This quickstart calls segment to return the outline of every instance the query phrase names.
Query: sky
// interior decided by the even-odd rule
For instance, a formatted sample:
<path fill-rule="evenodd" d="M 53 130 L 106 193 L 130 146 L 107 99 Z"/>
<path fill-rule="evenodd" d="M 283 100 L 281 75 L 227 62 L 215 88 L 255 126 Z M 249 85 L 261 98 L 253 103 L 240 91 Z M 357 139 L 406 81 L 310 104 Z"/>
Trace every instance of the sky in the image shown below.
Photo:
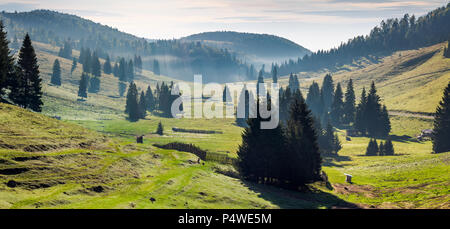
<path fill-rule="evenodd" d="M 77 15 L 140 37 L 152 39 L 167 39 L 178 38 L 201 32 L 216 31 L 231 31 L 272 34 L 286 38 L 313 51 L 321 49 L 330 49 L 355 36 L 368 34 L 373 27 L 377 25 L 384 19 L 396 17 L 402 17 L 405 13 L 421 16 L 434 9 L 448 4 L 448 0 L 348 0 L 126 0 L 78 0 L 72 1 L 50 0 L 0 0 L 0 11 L 29 11 L 35 9 L 49 9 Z"/>

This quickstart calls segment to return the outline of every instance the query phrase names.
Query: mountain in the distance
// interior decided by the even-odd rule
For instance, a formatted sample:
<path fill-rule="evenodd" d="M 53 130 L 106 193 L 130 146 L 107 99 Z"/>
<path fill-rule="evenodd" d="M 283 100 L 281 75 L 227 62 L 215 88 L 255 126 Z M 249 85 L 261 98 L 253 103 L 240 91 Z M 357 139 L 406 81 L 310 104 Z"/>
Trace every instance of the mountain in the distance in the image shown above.
<path fill-rule="evenodd" d="M 207 32 L 196 34 L 182 38 L 180 40 L 201 42 L 206 45 L 224 49 L 228 49 L 233 52 L 237 53 L 239 57 L 248 62 L 255 63 L 269 63 L 283 61 L 287 59 L 302 57 L 307 54 L 311 54 L 311 51 L 287 39 L 273 35 L 265 34 L 244 33 L 228 31 L 219 31 L 215 32 Z"/>
<path fill-rule="evenodd" d="M 114 28 L 91 21 L 77 16 L 49 10 L 36 10 L 28 12 L 0 12 L 0 19 L 5 26 L 13 46 L 18 47 L 21 40 L 27 32 L 33 41 L 45 43 L 61 47 L 68 41 L 73 49 L 89 48 L 96 51 L 104 59 L 108 54 L 113 61 L 120 57 L 131 59 L 136 55 L 142 56 L 143 69 L 153 70 L 154 60 L 158 60 L 161 74 L 174 78 L 187 81 L 192 80 L 193 74 L 202 74 L 206 82 L 229 82 L 248 79 L 246 75 L 248 66 L 241 62 L 234 54 L 222 49 L 205 45 L 199 45 L 195 42 L 189 42 L 177 40 L 156 40 L 152 41 L 122 32 Z M 79 56 L 71 56 L 77 58 Z"/>

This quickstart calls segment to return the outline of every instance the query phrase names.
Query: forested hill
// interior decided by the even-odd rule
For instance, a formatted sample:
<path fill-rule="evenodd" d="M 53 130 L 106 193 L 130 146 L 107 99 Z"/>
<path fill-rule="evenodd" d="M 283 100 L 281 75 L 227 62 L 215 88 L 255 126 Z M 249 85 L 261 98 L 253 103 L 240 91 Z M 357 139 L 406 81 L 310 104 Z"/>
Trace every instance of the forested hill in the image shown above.
<path fill-rule="evenodd" d="M 153 70 L 154 60 L 158 60 L 161 74 L 183 80 L 192 80 L 193 74 L 202 74 L 205 81 L 214 82 L 228 82 L 247 79 L 247 65 L 243 64 L 236 56 L 225 50 L 196 43 L 177 40 L 159 40 L 152 42 L 101 24 L 73 15 L 47 10 L 33 10 L 35 11 L 15 13 L 1 12 L 0 17 L 6 28 L 13 47 L 18 46 L 25 33 L 29 33 L 32 39 L 36 41 L 51 44 L 55 46 L 63 47 L 66 43 L 70 43 L 70 47 L 74 49 L 89 48 L 96 51 L 99 56 L 105 59 L 108 54 L 113 61 L 119 57 L 131 58 L 137 55 L 142 57 L 142 64 L 144 69 Z"/>
<path fill-rule="evenodd" d="M 311 54 L 311 51 L 287 39 L 272 35 L 265 34 L 243 33 L 228 31 L 220 31 L 216 32 L 208 32 L 191 35 L 181 39 L 187 41 L 199 41 L 211 46 L 222 48 L 226 48 L 235 52 L 246 60 L 263 62 L 263 60 L 274 62 L 280 59 L 287 60 L 285 59 L 302 57 L 307 54 Z"/>
<path fill-rule="evenodd" d="M 301 58 L 287 61 L 280 66 L 278 72 L 283 75 L 293 72 L 308 71 L 312 71 L 325 68 L 332 70 L 337 67 L 347 64 L 351 64 L 354 60 L 363 57 L 378 56 L 389 55 L 395 51 L 411 49 L 428 46 L 446 41 L 450 39 L 450 3 L 446 6 L 438 8 L 419 18 L 406 14 L 401 18 L 383 20 L 379 25 L 372 29 L 369 35 L 363 36 L 358 36 L 342 44 L 338 47 L 327 51 L 321 50 Z"/>
<path fill-rule="evenodd" d="M 144 39 L 120 31 L 114 28 L 87 20 L 77 16 L 48 10 L 33 10 L 35 11 L 14 13 L 4 12 L 0 12 L 0 18 L 8 30 L 8 35 L 12 38 L 22 39 L 27 31 L 33 39 L 33 40 L 56 45 L 61 46 L 65 41 L 70 39 L 74 48 L 79 49 L 83 47 L 95 48 L 105 50 L 110 50 L 114 52 L 129 52 L 136 53 L 139 49 L 148 50 L 148 42 Z"/>

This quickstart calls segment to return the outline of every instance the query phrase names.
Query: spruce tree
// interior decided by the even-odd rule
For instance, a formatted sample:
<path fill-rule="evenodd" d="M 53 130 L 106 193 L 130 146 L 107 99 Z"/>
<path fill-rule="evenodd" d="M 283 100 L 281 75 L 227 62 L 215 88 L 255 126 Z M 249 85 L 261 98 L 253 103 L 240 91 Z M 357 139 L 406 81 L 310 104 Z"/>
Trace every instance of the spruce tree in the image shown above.
<path fill-rule="evenodd" d="M 139 102 L 138 106 L 139 104 L 140 117 L 141 119 L 145 119 L 147 112 L 147 104 L 145 95 L 144 91 L 142 91 L 139 98 Z"/>
<path fill-rule="evenodd" d="M 274 65 L 272 68 L 271 72 L 273 83 L 278 83 L 278 76 L 277 65 Z"/>
<path fill-rule="evenodd" d="M 61 73 L 60 64 L 57 58 L 54 62 L 53 67 L 53 71 L 51 79 L 51 83 L 54 85 L 60 86 L 61 84 Z"/>
<path fill-rule="evenodd" d="M 153 62 L 153 73 L 156 75 L 160 75 L 160 68 L 159 61 L 155 59 Z"/>
<path fill-rule="evenodd" d="M 94 52 L 94 53 L 91 60 L 91 72 L 94 76 L 99 77 L 101 76 L 101 65 L 98 56 L 96 52 Z"/>
<path fill-rule="evenodd" d="M 312 115 L 299 91 L 294 94 L 294 98 L 291 104 L 289 119 L 286 130 L 287 140 L 287 157 L 289 161 L 285 162 L 285 165 L 289 172 L 287 174 L 292 185 L 296 187 L 308 183 L 313 182 L 320 179 L 321 163 L 322 160 L 317 142 L 317 137 L 314 126 Z"/>
<path fill-rule="evenodd" d="M 148 86 L 148 87 L 145 94 L 146 102 L 147 108 L 146 106 L 147 111 L 153 112 L 156 108 L 155 102 L 155 98 L 153 94 L 153 92 L 150 86 Z"/>
<path fill-rule="evenodd" d="M 334 85 L 332 77 L 330 74 L 327 74 L 324 78 L 322 85 L 321 91 L 321 95 L 323 100 L 324 106 L 324 112 L 328 112 L 330 111 L 334 96 Z"/>
<path fill-rule="evenodd" d="M 384 155 L 386 155 L 391 156 L 395 154 L 394 147 L 390 138 L 388 138 L 385 143 L 384 146 Z"/>
<path fill-rule="evenodd" d="M 127 87 L 126 83 L 125 83 L 121 81 L 118 82 L 118 86 L 119 96 L 122 97 L 123 97 Z"/>
<path fill-rule="evenodd" d="M 113 70 L 113 74 L 115 77 L 119 77 L 120 73 L 119 67 L 118 63 L 115 63 L 114 66 Z"/>
<path fill-rule="evenodd" d="M 156 134 L 157 132 L 157 134 L 162 136 L 164 133 L 164 129 L 162 124 L 161 121 L 160 121 L 157 127 Z"/>
<path fill-rule="evenodd" d="M 339 154 L 337 153 L 342 149 L 342 145 L 339 139 L 339 137 L 337 133 L 335 133 L 333 137 L 332 145 L 333 147 L 333 151 L 335 154 Z"/>
<path fill-rule="evenodd" d="M 247 120 L 249 117 L 249 106 L 250 96 L 249 92 L 246 87 L 245 85 L 241 92 L 238 99 L 239 99 L 237 106 L 236 124 L 241 127 L 247 127 Z M 244 117 L 239 117 L 239 110 L 244 111 Z"/>
<path fill-rule="evenodd" d="M 450 58 L 450 40 L 448 40 L 447 45 L 448 46 L 444 48 L 444 55 L 443 53 L 444 57 L 449 58 Z"/>
<path fill-rule="evenodd" d="M 356 109 L 354 127 L 355 130 L 359 132 L 363 135 L 365 135 L 367 131 L 367 122 L 365 114 L 366 114 L 367 99 L 366 92 L 365 88 L 363 87 L 360 99 L 360 101 Z"/>
<path fill-rule="evenodd" d="M 387 109 L 387 108 L 384 104 L 378 117 L 378 136 L 384 137 L 388 136 L 391 129 L 391 126 L 389 116 Z"/>
<path fill-rule="evenodd" d="M 366 156 L 374 156 L 378 155 L 379 150 L 377 141 L 375 140 L 377 139 L 370 139 L 368 146 L 366 150 Z"/>
<path fill-rule="evenodd" d="M 228 87 L 227 86 L 226 84 L 224 87 L 222 98 L 222 100 L 224 103 L 228 102 L 232 102 L 232 96 L 230 91 Z"/>
<path fill-rule="evenodd" d="M 100 90 L 100 86 L 101 82 L 100 77 L 96 76 L 92 76 L 94 77 L 90 77 L 88 92 L 91 93 L 98 93 Z"/>
<path fill-rule="evenodd" d="M 5 91 L 13 81 L 17 79 L 17 77 L 15 74 L 14 60 L 13 55 L 12 55 L 8 46 L 9 42 L 7 39 L 7 33 L 4 28 L 3 23 L 3 21 L 0 21 L 0 101 L 4 100 L 3 99 L 2 97 L 5 93 Z"/>
<path fill-rule="evenodd" d="M 83 72 L 90 73 L 92 73 L 92 58 L 90 49 L 85 49 L 83 55 L 80 54 L 80 60 L 83 66 Z"/>
<path fill-rule="evenodd" d="M 342 89 L 340 83 L 338 83 L 336 87 L 336 92 L 335 90 L 333 102 L 331 108 L 330 117 L 331 115 L 331 120 L 334 125 L 339 125 L 343 123 L 344 109 L 343 94 Z"/>
<path fill-rule="evenodd" d="M 26 34 L 22 46 L 20 50 L 18 61 L 18 65 L 23 75 L 23 77 L 25 89 L 25 95 L 24 93 L 25 100 L 25 104 L 22 104 L 24 108 L 29 108 L 34 111 L 39 112 L 42 110 L 42 104 L 43 106 L 42 97 L 41 79 L 39 73 L 39 68 L 36 55 L 30 38 L 28 34 Z"/>
<path fill-rule="evenodd" d="M 263 69 L 261 69 L 259 73 L 258 79 L 257 82 L 256 88 L 257 94 L 256 92 L 257 98 L 258 98 L 262 96 L 265 96 L 266 94 L 266 90 L 264 84 Z"/>
<path fill-rule="evenodd" d="M 134 82 L 131 82 L 129 86 L 127 95 L 125 112 L 127 113 L 130 121 L 135 122 L 139 120 L 140 116 L 140 112 L 138 102 L 138 93 L 137 88 Z"/>
<path fill-rule="evenodd" d="M 112 72 L 112 68 L 109 55 L 107 55 L 105 62 L 103 66 L 103 72 L 106 74 L 111 74 Z"/>
<path fill-rule="evenodd" d="M 124 58 L 121 58 L 119 63 L 119 67 L 118 72 L 119 80 L 123 82 L 127 82 L 128 78 L 127 77 L 127 64 Z"/>
<path fill-rule="evenodd" d="M 87 73 L 83 72 L 81 78 L 80 82 L 79 83 L 78 96 L 83 98 L 87 98 L 87 92 L 89 81 L 89 77 Z"/>
<path fill-rule="evenodd" d="M 379 116 L 381 112 L 380 99 L 378 95 L 377 96 L 377 92 L 374 81 L 372 81 L 371 87 L 369 93 L 367 97 L 367 102 L 366 106 L 365 115 L 367 119 L 367 131 L 369 135 L 373 137 L 378 136 L 379 131 L 379 123 L 378 121 L 380 116 Z"/>
<path fill-rule="evenodd" d="M 386 154 L 386 150 L 384 145 L 383 142 L 382 143 L 380 140 L 379 149 L 378 155 L 381 156 L 385 156 Z"/>
<path fill-rule="evenodd" d="M 134 65 L 132 60 L 129 60 L 126 68 L 126 73 L 128 81 L 130 82 L 134 81 L 135 73 Z"/>
<path fill-rule="evenodd" d="M 77 66 L 77 62 L 78 63 L 76 58 L 74 56 L 71 68 L 71 75 L 73 73 Z"/>
<path fill-rule="evenodd" d="M 345 124 L 349 124 L 355 121 L 355 115 L 356 111 L 355 102 L 355 94 L 353 86 L 353 83 L 352 79 L 350 79 L 347 85 L 345 96 L 344 109 L 344 122 Z"/>
<path fill-rule="evenodd" d="M 321 117 L 323 112 L 323 101 L 321 96 L 320 89 L 319 85 L 315 82 L 313 82 L 309 88 L 306 102 L 308 106 L 311 110 L 314 115 L 318 117 Z"/>
<path fill-rule="evenodd" d="M 238 165 L 240 172 L 245 179 L 253 180 L 262 183 L 274 183 L 276 179 L 277 181 L 287 179 L 282 175 L 282 171 L 284 162 L 289 160 L 284 157 L 285 152 L 284 148 L 285 144 L 283 133 L 281 127 L 279 126 L 273 129 L 261 129 L 261 122 L 265 120 L 260 117 L 258 106 L 266 106 L 267 104 L 258 100 L 257 103 L 257 118 L 248 119 L 247 125 L 242 134 L 242 143 L 237 151 L 238 157 Z"/>
<path fill-rule="evenodd" d="M 288 87 L 291 91 L 291 93 L 295 93 L 296 91 L 300 89 L 300 87 L 298 77 L 297 75 L 291 73 L 289 78 L 289 82 Z"/>
<path fill-rule="evenodd" d="M 450 83 L 449 81 L 444 91 L 442 99 L 436 109 L 434 122 L 433 127 L 433 137 L 432 135 L 433 149 L 434 153 L 439 153 L 446 152 L 450 151 L 450 92 Z"/>

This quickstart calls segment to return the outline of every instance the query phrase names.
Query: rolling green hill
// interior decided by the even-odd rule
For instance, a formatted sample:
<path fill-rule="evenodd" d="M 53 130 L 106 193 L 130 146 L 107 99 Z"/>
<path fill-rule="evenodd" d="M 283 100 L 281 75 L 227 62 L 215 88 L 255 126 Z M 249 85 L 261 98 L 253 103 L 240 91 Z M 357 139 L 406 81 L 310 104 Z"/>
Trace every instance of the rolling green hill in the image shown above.
<path fill-rule="evenodd" d="M 340 82 L 344 90 L 347 83 L 350 78 L 354 81 L 356 96 L 360 95 L 362 87 L 368 88 L 372 80 L 375 81 L 380 97 L 390 111 L 396 111 L 410 113 L 422 113 L 429 114 L 434 112 L 438 103 L 441 98 L 442 92 L 450 78 L 450 59 L 443 56 L 443 49 L 447 46 L 447 42 L 435 45 L 418 49 L 401 51 L 396 52 L 391 55 L 373 60 L 374 59 L 361 58 L 355 61 L 351 64 L 345 65 L 339 68 L 334 72 L 323 71 L 313 72 L 299 72 L 300 82 L 302 92 L 306 95 L 309 87 L 313 81 L 321 83 L 323 78 L 326 73 L 332 73 L 335 83 Z M 288 76 L 280 78 L 280 84 L 284 86 L 288 85 Z M 271 82 L 268 78 L 266 81 Z"/>
<path fill-rule="evenodd" d="M 72 61 L 57 56 L 58 51 L 58 47 L 43 43 L 35 42 L 33 44 L 36 50 L 41 76 L 43 80 L 44 102 L 43 113 L 52 116 L 59 116 L 65 119 L 108 119 L 120 117 L 124 117 L 123 111 L 125 104 L 125 97 L 119 98 L 118 84 L 119 80 L 111 74 L 110 75 L 102 73 L 101 82 L 101 91 L 97 94 L 89 93 L 88 97 L 86 101 L 78 101 L 78 87 L 82 72 L 82 66 L 80 63 L 71 75 L 70 73 Z M 140 90 L 145 90 L 149 84 L 154 90 L 158 82 L 168 82 L 177 80 L 164 76 L 156 75 L 151 71 L 143 70 L 142 73 L 136 74 L 135 82 Z M 50 81 L 54 59 L 60 60 L 61 70 L 62 85 L 58 86 L 50 85 Z M 74 55 L 79 55 L 78 51 L 74 51 Z M 104 59 L 100 59 L 102 64 Z"/>
<path fill-rule="evenodd" d="M 295 59 L 311 53 L 309 50 L 287 39 L 272 35 L 264 34 L 243 33 L 228 31 L 224 31 L 220 32 L 208 32 L 191 35 L 183 38 L 181 40 L 202 42 L 203 44 L 220 48 L 226 48 L 238 54 L 240 58 L 252 63 L 269 65 L 276 62 L 279 63 L 288 59 Z"/>

